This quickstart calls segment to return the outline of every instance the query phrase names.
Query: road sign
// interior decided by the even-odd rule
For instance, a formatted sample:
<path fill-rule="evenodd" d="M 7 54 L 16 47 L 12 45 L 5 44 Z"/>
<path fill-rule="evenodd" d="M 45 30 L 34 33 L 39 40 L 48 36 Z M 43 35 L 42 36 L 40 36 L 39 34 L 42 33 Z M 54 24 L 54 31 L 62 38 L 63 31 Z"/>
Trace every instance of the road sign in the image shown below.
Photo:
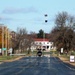
<path fill-rule="evenodd" d="M 63 48 L 61 48 L 61 53 L 63 53 Z"/>
<path fill-rule="evenodd" d="M 0 53 L 2 53 L 1 49 L 0 48 Z"/>
<path fill-rule="evenodd" d="M 9 54 L 10 52 L 12 55 L 12 50 L 14 49 L 10 48 L 9 50 Z"/>
<path fill-rule="evenodd" d="M 4 51 L 8 49 L 6 48 L 2 48 L 3 51 L 4 49 Z"/>
<path fill-rule="evenodd" d="M 75 60 L 75 58 L 72 54 L 70 57 L 70 62 L 74 62 Z"/>

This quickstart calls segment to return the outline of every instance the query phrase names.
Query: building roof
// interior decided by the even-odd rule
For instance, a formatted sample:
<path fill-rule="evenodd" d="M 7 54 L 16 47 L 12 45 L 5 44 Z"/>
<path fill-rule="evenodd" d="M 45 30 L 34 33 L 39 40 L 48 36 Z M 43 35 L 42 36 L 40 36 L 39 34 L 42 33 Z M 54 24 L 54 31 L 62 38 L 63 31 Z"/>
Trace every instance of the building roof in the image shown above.
<path fill-rule="evenodd" d="M 34 39 L 34 41 L 49 41 L 49 39 L 47 39 L 38 38 Z"/>

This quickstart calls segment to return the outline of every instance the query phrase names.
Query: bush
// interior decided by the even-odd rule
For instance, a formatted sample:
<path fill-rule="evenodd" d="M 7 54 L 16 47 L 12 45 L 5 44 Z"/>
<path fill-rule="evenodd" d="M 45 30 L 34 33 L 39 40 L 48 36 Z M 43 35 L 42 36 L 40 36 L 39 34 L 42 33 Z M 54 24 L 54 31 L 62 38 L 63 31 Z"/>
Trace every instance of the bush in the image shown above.
<path fill-rule="evenodd" d="M 71 55 L 75 55 L 75 51 L 71 51 Z"/>

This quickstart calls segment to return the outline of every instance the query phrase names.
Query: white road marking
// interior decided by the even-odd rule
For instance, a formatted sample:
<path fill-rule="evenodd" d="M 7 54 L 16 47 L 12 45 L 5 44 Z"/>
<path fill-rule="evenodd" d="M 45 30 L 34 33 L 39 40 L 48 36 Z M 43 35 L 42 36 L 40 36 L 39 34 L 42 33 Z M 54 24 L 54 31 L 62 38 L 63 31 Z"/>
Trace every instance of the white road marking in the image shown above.
<path fill-rule="evenodd" d="M 50 57 L 50 55 L 49 55 L 45 55 L 43 56 Z"/>
<path fill-rule="evenodd" d="M 48 58 L 48 67 L 50 70 L 50 58 Z"/>

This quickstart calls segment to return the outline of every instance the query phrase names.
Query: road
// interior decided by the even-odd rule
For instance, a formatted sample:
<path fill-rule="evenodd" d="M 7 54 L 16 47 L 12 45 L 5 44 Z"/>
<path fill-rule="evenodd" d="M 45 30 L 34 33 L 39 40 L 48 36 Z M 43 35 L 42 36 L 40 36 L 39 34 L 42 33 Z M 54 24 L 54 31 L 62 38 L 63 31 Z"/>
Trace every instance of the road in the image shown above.
<path fill-rule="evenodd" d="M 19 60 L 11 62 L 5 62 L 2 64 L 0 64 L 0 75 L 75 75 L 75 67 L 72 66 L 68 64 L 63 63 L 59 58 L 53 57 L 49 57 L 45 56 L 47 57 L 44 56 L 42 57 L 25 57 Z"/>

